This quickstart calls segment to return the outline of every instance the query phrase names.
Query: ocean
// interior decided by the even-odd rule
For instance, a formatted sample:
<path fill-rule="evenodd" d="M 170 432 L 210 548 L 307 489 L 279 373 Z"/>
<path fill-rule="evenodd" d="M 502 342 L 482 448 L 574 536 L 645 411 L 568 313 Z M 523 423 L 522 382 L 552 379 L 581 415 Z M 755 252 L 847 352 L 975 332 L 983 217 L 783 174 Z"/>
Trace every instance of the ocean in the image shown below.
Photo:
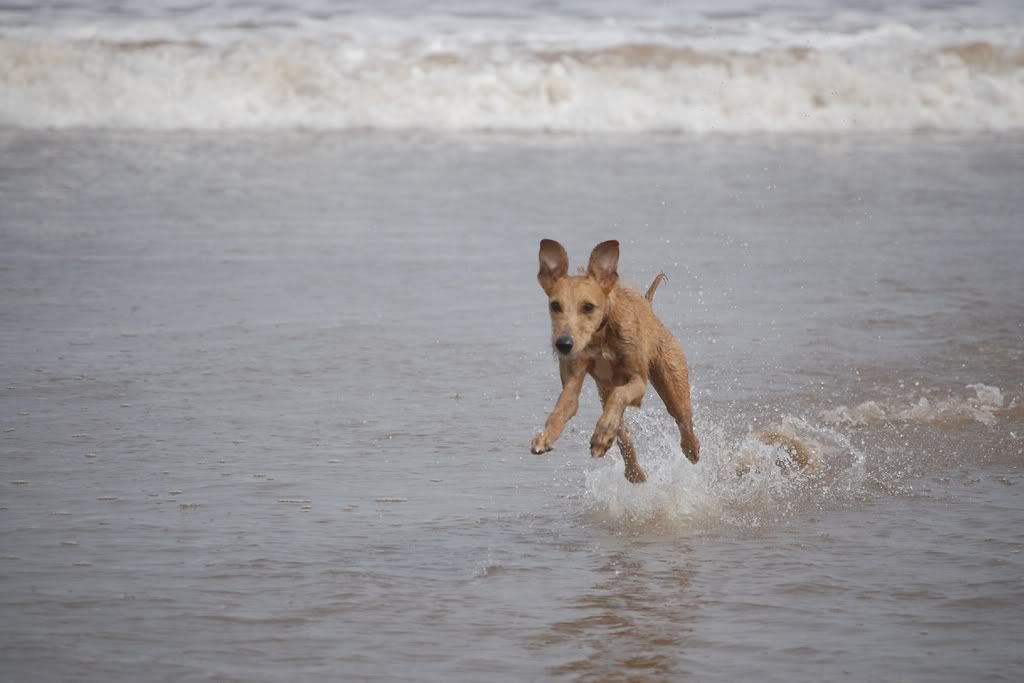
<path fill-rule="evenodd" d="M 833 681 L 1018 681 L 1024 656 L 1024 226 L 1024 9 L 1011 2 L 790 2 L 780 9 L 744 2 L 207 2 L 0 4 L 0 680 L 19 681 Z M 589 382 L 579 412 L 551 453 L 535 457 L 528 447 L 559 393 L 545 297 L 536 281 L 538 240 L 560 240 L 577 268 L 600 240 L 619 239 L 621 278 L 640 289 L 664 271 L 654 309 L 687 351 L 702 455 L 695 467 L 680 453 L 677 429 L 654 392 L 626 416 L 649 482 L 628 484 L 618 452 L 592 460 L 588 444 L 600 403 Z M 755 438 L 765 428 L 797 437 L 815 452 L 815 467 L 787 472 L 775 464 L 785 454 Z"/>

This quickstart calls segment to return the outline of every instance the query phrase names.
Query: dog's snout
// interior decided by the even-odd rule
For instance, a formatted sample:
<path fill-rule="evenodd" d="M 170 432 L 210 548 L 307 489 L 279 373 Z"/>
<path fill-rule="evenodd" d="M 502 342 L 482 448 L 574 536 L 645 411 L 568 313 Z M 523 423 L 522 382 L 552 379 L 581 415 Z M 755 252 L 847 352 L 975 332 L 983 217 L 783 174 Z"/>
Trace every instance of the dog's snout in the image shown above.
<path fill-rule="evenodd" d="M 573 347 L 573 339 L 569 336 L 561 336 L 556 339 L 555 346 L 560 353 L 565 354 L 570 353 Z"/>

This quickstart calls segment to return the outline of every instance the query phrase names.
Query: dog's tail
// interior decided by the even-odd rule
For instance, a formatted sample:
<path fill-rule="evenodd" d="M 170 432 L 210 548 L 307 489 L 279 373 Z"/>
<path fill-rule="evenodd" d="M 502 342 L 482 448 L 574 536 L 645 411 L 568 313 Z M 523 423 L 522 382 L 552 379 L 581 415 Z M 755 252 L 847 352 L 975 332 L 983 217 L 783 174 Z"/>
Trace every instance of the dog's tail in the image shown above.
<path fill-rule="evenodd" d="M 653 302 L 656 291 L 660 284 L 667 280 L 667 276 L 663 273 L 659 273 L 654 279 L 648 288 L 645 294 L 645 297 L 649 303 L 653 304 Z"/>

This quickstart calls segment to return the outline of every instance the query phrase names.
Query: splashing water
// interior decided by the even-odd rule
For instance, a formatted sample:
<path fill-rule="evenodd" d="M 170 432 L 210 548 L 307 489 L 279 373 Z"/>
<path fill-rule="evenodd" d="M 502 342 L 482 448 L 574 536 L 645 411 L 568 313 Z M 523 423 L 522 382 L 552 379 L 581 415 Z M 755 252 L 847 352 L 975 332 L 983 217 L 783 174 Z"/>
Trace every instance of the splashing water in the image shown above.
<path fill-rule="evenodd" d="M 865 456 L 844 434 L 827 426 L 815 425 L 804 419 L 787 415 L 773 430 L 797 440 L 812 452 L 812 460 L 805 469 L 794 468 L 791 454 L 783 446 L 766 444 L 756 431 L 748 429 L 740 434 L 711 419 L 699 420 L 695 426 L 702 439 L 701 461 L 695 466 L 682 455 L 675 425 L 651 409 L 633 417 L 631 427 L 642 446 L 642 463 L 648 474 L 647 484 L 636 486 L 624 480 L 621 459 L 614 454 L 614 465 L 588 472 L 586 479 L 588 513 L 614 524 L 706 528 L 721 524 L 754 528 L 783 519 L 801 508 L 858 494 L 863 483 Z"/>
<path fill-rule="evenodd" d="M 649 477 L 646 485 L 633 485 L 622 477 L 623 464 L 617 453 L 610 454 L 612 463 L 586 473 L 586 513 L 614 526 L 707 529 L 721 524 L 751 528 L 783 522 L 790 516 L 811 509 L 822 509 L 854 498 L 861 499 L 880 489 L 890 494 L 913 491 L 907 481 L 929 453 L 923 447 L 920 453 L 909 447 L 898 428 L 909 424 L 946 430 L 968 426 L 993 427 L 1003 418 L 1011 419 L 1019 412 L 1020 398 L 1007 399 L 1000 388 L 978 383 L 965 386 L 976 395 L 938 400 L 920 397 L 906 405 L 867 400 L 853 408 L 842 406 L 820 412 L 817 421 L 790 415 L 783 416 L 769 429 L 804 446 L 812 455 L 805 468 L 798 468 L 784 446 L 768 444 L 761 430 L 732 428 L 713 418 L 698 419 L 696 427 L 702 441 L 701 461 L 694 467 L 681 453 L 676 426 L 654 407 L 627 418 L 640 446 L 641 462 Z"/>

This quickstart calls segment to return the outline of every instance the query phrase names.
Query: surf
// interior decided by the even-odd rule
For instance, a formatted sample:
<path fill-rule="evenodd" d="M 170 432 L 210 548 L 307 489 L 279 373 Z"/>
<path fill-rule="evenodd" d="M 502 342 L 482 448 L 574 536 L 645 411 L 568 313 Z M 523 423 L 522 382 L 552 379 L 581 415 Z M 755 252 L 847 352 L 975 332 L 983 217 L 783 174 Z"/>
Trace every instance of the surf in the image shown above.
<path fill-rule="evenodd" d="M 326 21 L 305 17 L 232 17 L 172 22 L 158 18 L 145 21 L 0 25 L 0 126 L 30 129 L 90 128 L 156 130 L 276 129 L 482 131 L 569 133 L 719 133 L 881 131 L 1004 131 L 1024 129 L 1024 23 L 929 29 L 892 20 L 851 29 L 841 22 L 803 28 L 767 20 L 719 25 L 654 25 L 637 20 L 611 24 L 573 19 L 336 17 Z"/>

